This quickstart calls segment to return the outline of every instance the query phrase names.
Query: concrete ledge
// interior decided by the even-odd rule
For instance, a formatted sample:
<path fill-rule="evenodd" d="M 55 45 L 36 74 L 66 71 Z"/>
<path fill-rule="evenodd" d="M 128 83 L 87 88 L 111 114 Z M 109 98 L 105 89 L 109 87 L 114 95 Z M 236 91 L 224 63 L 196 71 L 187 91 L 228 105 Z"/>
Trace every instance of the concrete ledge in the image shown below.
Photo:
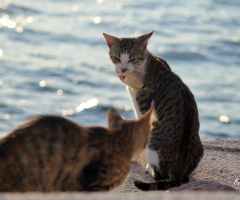
<path fill-rule="evenodd" d="M 122 193 L 66 193 L 52 193 L 46 194 L 40 193 L 36 193 L 18 194 L 20 193 L 12 194 L 0 194 L 0 200 L 43 200 L 41 199 L 48 200 L 239 200 L 240 197 L 238 193 L 225 192 L 174 192 L 170 193 L 162 192 L 148 192 L 148 193 L 137 195 Z"/>
<path fill-rule="evenodd" d="M 217 139 L 204 140 L 202 142 L 204 146 L 204 156 L 200 164 L 199 171 L 193 178 L 190 182 L 180 187 L 170 189 L 170 191 L 212 191 L 231 191 L 236 190 L 240 191 L 240 139 Z M 126 181 L 122 188 L 114 191 L 122 192 L 139 193 L 137 194 L 144 193 L 133 186 L 133 180 L 140 180 L 149 182 L 154 181 L 150 175 L 145 172 L 146 161 L 143 153 L 137 163 L 133 163 L 131 168 L 131 172 L 129 177 Z M 235 185 L 234 183 L 238 178 L 239 186 Z"/>
<path fill-rule="evenodd" d="M 214 138 L 216 139 L 202 140 L 202 144 L 203 144 L 205 149 L 216 150 L 226 151 L 233 152 L 240 152 L 240 139 L 224 139 Z"/>
<path fill-rule="evenodd" d="M 194 176 L 198 180 L 209 181 L 213 181 L 218 183 L 227 185 L 234 188 L 240 192 L 240 139 L 212 139 L 210 140 L 206 140 L 202 142 L 204 146 L 204 154 L 205 154 L 198 173 Z M 235 185 L 234 183 L 238 178 L 239 186 Z"/>

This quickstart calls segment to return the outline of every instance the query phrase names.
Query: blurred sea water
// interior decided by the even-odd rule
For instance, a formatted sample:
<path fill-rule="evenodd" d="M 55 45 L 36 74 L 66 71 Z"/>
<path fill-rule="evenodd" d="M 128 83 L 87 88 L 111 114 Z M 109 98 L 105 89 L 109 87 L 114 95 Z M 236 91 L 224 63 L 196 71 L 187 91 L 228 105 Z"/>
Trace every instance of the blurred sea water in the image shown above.
<path fill-rule="evenodd" d="M 124 0 L 120 1 L 110 0 L 67 0 L 0 0 L 0 138 L 31 117 L 40 114 L 51 114 L 62 115 L 82 125 L 97 125 L 106 126 L 106 115 L 109 108 L 114 107 L 126 118 L 134 118 L 133 110 L 130 99 L 122 83 L 115 74 L 113 65 L 108 56 L 108 48 L 102 35 L 103 32 L 120 37 L 131 37 L 140 35 L 154 30 L 154 34 L 150 41 L 148 47 L 151 52 L 167 60 L 173 71 L 177 73 L 190 88 L 194 94 L 198 104 L 201 127 L 200 128 L 200 138 L 205 139 L 218 137 L 223 138 L 240 138 L 240 0 L 196 0 L 192 1 L 182 0 L 177 1 L 171 0 Z"/>

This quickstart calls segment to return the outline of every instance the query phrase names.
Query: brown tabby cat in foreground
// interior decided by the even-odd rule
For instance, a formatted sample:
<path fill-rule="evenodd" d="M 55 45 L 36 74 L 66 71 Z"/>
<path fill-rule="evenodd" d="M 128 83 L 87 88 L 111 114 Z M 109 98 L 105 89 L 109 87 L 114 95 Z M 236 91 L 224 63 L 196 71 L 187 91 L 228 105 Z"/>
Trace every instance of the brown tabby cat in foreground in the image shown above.
<path fill-rule="evenodd" d="M 148 41 L 154 32 L 152 32 L 141 36 L 132 38 L 119 38 L 106 34 L 104 36 L 109 47 L 109 52 L 110 58 L 115 66 L 115 70 L 120 79 L 128 85 L 127 89 L 130 95 L 135 111 L 136 118 L 140 118 L 153 104 L 156 110 L 158 121 L 155 127 L 152 131 L 146 152 L 146 157 L 148 164 L 146 170 L 158 181 L 151 183 L 146 183 L 139 181 L 135 181 L 135 185 L 139 188 L 145 190 L 164 190 L 174 186 L 179 186 L 183 183 L 188 182 L 189 178 L 197 167 L 203 155 L 203 148 L 198 134 L 199 128 L 198 110 L 195 99 L 189 88 L 183 82 L 178 75 L 173 72 L 167 62 L 161 58 L 150 53 L 147 48 Z"/>
<path fill-rule="evenodd" d="M 152 122 L 151 114 L 152 108 L 139 120 L 123 120 L 119 114 L 114 109 L 110 109 L 108 113 L 108 122 L 109 128 L 97 127 L 84 127 L 64 118 L 57 116 L 41 116 L 33 119 L 17 128 L 11 133 L 0 141 L 0 192 L 17 192 L 40 191 L 44 192 L 59 191 L 107 191 L 123 183 L 130 170 L 131 158 L 146 147 Z"/>

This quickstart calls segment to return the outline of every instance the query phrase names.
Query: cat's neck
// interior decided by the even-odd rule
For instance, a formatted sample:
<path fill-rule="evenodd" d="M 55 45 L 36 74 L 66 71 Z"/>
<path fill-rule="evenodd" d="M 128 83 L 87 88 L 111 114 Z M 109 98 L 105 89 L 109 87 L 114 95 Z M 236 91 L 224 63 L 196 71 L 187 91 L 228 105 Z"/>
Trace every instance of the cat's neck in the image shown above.
<path fill-rule="evenodd" d="M 137 148 L 138 150 L 139 143 L 137 139 L 136 141 L 136 136 L 133 135 L 131 130 L 128 130 L 128 128 L 124 127 L 123 128 L 119 130 L 115 130 L 114 132 L 115 141 L 118 143 L 119 149 L 122 152 L 130 159 L 131 159 L 133 155 L 136 151 Z"/>
<path fill-rule="evenodd" d="M 153 79 L 153 77 L 157 74 L 160 76 L 164 74 L 167 71 L 171 71 L 171 69 L 167 62 L 163 59 L 162 58 L 155 55 L 149 52 L 148 51 L 147 55 L 145 67 L 144 83 L 145 87 L 154 88 L 152 87 L 156 84 L 155 81 L 157 79 Z"/>
<path fill-rule="evenodd" d="M 167 62 L 162 58 L 153 54 L 148 51 L 147 54 L 146 63 L 145 67 L 146 65 L 146 70 L 150 70 L 155 68 L 159 68 L 167 70 L 170 70 L 171 72 L 171 69 Z"/>

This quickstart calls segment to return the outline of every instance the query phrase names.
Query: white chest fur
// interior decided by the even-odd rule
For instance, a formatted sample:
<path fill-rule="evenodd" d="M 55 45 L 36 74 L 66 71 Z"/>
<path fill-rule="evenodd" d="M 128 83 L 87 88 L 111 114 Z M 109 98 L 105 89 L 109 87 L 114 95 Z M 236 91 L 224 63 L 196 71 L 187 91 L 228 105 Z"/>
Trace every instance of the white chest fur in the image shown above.
<path fill-rule="evenodd" d="M 134 108 L 135 117 L 138 119 L 143 115 L 140 110 L 138 103 L 136 99 L 137 91 L 130 90 L 132 89 L 128 86 L 126 88 L 131 98 L 132 103 Z"/>
<path fill-rule="evenodd" d="M 129 94 L 131 98 L 132 103 L 134 108 L 135 117 L 138 119 L 143 115 L 140 110 L 138 103 L 136 99 L 137 91 L 130 90 L 132 89 L 128 86 L 126 87 Z M 145 75 L 145 71 L 146 65 L 145 67 L 147 60 L 145 59 L 143 63 L 140 63 L 142 64 L 138 66 L 138 70 L 141 74 Z M 125 55 L 124 54 L 123 58 L 126 59 L 125 57 L 127 56 Z"/>

